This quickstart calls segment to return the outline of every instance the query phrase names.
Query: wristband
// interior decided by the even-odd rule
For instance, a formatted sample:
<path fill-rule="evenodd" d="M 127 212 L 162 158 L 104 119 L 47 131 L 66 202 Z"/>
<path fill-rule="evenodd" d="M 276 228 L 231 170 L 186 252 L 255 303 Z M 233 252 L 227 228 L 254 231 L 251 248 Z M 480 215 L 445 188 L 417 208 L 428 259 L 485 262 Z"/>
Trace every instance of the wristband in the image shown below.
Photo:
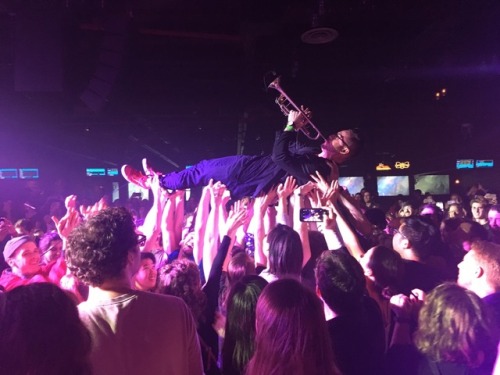
<path fill-rule="evenodd" d="M 287 124 L 284 130 L 285 131 L 289 131 L 287 132 L 295 130 L 295 127 L 294 129 L 293 124 Z"/>

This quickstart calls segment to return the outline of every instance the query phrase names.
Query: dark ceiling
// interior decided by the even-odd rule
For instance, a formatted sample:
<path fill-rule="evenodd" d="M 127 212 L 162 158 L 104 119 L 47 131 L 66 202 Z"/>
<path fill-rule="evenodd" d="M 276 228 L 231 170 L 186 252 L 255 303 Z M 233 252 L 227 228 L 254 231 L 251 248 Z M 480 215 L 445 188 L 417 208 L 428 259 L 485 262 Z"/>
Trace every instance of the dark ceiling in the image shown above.
<path fill-rule="evenodd" d="M 274 101 L 277 92 L 265 90 L 274 73 L 282 76 L 283 85 L 294 101 L 312 108 L 316 125 L 325 133 L 346 127 L 359 126 L 367 138 L 366 152 L 351 165 L 360 173 L 368 173 L 378 161 L 411 160 L 417 173 L 452 168 L 455 157 L 495 158 L 500 108 L 497 103 L 500 92 L 500 2 L 496 0 L 214 0 L 44 1 L 0 1 L 0 132 L 3 142 L 3 164 L 47 164 L 62 171 L 76 165 L 107 166 L 131 163 L 137 165 L 144 155 L 165 170 L 193 163 L 201 159 L 237 153 L 238 137 L 245 153 L 269 153 L 274 133 L 285 121 Z M 340 34 L 332 43 L 314 45 L 303 43 L 299 36 L 311 27 L 313 19 L 317 26 L 333 28 Z M 444 88 L 447 94 L 437 99 L 435 94 Z"/>

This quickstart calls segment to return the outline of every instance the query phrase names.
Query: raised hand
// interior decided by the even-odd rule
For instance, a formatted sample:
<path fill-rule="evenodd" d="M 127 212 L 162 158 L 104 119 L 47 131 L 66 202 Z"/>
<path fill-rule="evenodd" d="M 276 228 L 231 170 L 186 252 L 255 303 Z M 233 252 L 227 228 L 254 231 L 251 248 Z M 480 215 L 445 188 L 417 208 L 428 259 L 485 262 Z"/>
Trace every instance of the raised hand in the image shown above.
<path fill-rule="evenodd" d="M 245 208 L 242 203 L 241 205 L 241 201 L 234 202 L 234 204 L 229 213 L 228 217 L 226 221 L 226 232 L 229 237 L 233 238 L 239 228 L 244 225 L 248 218 L 246 206 Z"/>
<path fill-rule="evenodd" d="M 277 190 L 276 190 L 278 198 L 281 199 L 285 199 L 289 197 L 297 187 L 296 183 L 296 179 L 292 176 L 288 176 L 285 180 L 285 182 L 281 184 L 279 184 Z"/>
<path fill-rule="evenodd" d="M 80 215 L 76 209 L 70 208 L 64 216 L 60 220 L 55 216 L 50 217 L 54 223 L 56 228 L 59 235 L 63 241 L 67 240 L 69 235 L 74 228 L 80 224 L 81 220 Z"/>
<path fill-rule="evenodd" d="M 85 220 L 96 214 L 107 207 L 106 201 L 102 197 L 101 199 L 94 204 L 95 205 L 87 206 L 81 205 L 80 207 L 80 211 Z"/>

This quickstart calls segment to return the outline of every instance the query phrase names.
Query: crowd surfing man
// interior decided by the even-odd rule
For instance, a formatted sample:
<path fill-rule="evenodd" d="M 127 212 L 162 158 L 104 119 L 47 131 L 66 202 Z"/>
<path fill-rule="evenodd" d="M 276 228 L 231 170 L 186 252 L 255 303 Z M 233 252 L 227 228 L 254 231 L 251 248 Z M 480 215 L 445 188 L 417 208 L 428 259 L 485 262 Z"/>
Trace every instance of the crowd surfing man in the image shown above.
<path fill-rule="evenodd" d="M 275 140 L 272 155 L 258 156 L 239 155 L 201 161 L 192 167 L 179 172 L 174 172 L 160 176 L 160 183 L 163 188 L 170 190 L 176 190 L 208 185 L 210 179 L 223 182 L 231 192 L 232 198 L 237 200 L 246 197 L 255 197 L 281 182 L 289 175 L 294 176 L 299 184 L 304 184 L 310 180 L 310 176 L 317 171 L 328 181 L 338 178 L 338 165 L 348 160 L 360 150 L 361 140 L 359 134 L 353 129 L 343 130 L 329 136 L 322 145 L 319 153 L 313 148 L 298 143 L 295 131 L 305 126 L 306 122 L 304 115 L 296 111 L 290 111 L 287 125 L 282 133 Z M 145 175 L 127 164 L 122 167 L 122 174 L 126 180 L 148 190 L 150 184 L 148 176 L 154 173 L 144 158 L 143 165 Z"/>

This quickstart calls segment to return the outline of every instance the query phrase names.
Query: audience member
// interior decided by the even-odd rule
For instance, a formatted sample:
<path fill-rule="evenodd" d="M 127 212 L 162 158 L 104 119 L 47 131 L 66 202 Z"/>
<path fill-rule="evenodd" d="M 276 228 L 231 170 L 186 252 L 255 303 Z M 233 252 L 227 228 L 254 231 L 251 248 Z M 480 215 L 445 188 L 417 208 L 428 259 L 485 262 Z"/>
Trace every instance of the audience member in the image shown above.
<path fill-rule="evenodd" d="M 51 282 L 55 284 L 59 284 L 60 279 L 66 272 L 66 265 L 62 257 L 56 261 L 44 266 L 40 265 L 41 260 L 40 251 L 31 236 L 23 235 L 25 236 L 16 237 L 7 242 L 3 251 L 4 258 L 10 268 L 4 270 L 0 278 L 0 284 L 8 291 L 13 289 L 18 286 L 41 282 Z"/>
<path fill-rule="evenodd" d="M 401 255 L 404 265 L 404 275 L 402 287 L 403 293 L 409 294 L 412 289 L 417 288 L 428 292 L 446 279 L 446 274 L 429 265 L 429 261 L 435 249 L 435 238 L 438 232 L 432 225 L 421 218 L 411 217 L 406 219 L 394 233 L 393 242 L 393 248 Z"/>
<path fill-rule="evenodd" d="M 473 198 L 470 202 L 472 218 L 475 222 L 477 222 L 486 228 L 490 227 L 489 226 L 488 219 L 488 204 L 486 200 L 481 196 Z"/>
<path fill-rule="evenodd" d="M 494 242 L 500 244 L 500 205 L 495 205 L 491 206 L 488 212 L 489 234 L 489 240 Z"/>
<path fill-rule="evenodd" d="M 495 360 L 498 338 L 496 331 L 491 329 L 492 321 L 488 311 L 482 301 L 476 294 L 452 283 L 446 283 L 437 287 L 425 298 L 425 302 L 418 315 L 418 328 L 414 336 L 414 347 L 408 327 L 411 315 L 419 304 L 412 305 L 410 298 L 400 295 L 392 298 L 404 300 L 400 309 L 396 309 L 398 317 L 397 324 L 402 326 L 395 329 L 399 336 L 394 340 L 395 344 L 389 351 L 387 358 L 387 375 L 423 375 L 490 374 Z"/>
<path fill-rule="evenodd" d="M 323 375 L 334 375 L 340 373 L 336 367 L 327 330 L 321 302 L 315 294 L 305 287 L 298 280 L 285 278 L 276 281 L 265 287 L 257 302 L 256 317 L 256 333 L 254 354 L 249 362 L 245 374 L 250 375 L 272 374 L 277 375 L 304 375 L 308 374 Z"/>
<path fill-rule="evenodd" d="M 478 241 L 473 243 L 470 251 L 466 253 L 462 261 L 458 266 L 458 276 L 457 283 L 461 286 L 470 290 L 477 294 L 484 302 L 488 306 L 492 309 L 498 329 L 500 329 L 500 245 L 491 242 L 483 241 Z"/>
<path fill-rule="evenodd" d="M 79 319 L 77 308 L 70 297 L 55 285 L 48 283 L 39 283 L 18 287 L 0 296 L 0 373 L 7 375 L 25 375 L 29 374 L 46 375 L 92 375 L 90 360 L 91 339 L 89 333 Z"/>
<path fill-rule="evenodd" d="M 244 277 L 233 285 L 228 296 L 226 322 L 224 333 L 224 341 L 222 349 L 222 371 L 224 375 L 236 375 L 243 374 L 247 364 L 254 352 L 255 342 L 255 323 L 256 307 L 259 296 L 268 283 L 262 278 L 256 275 L 249 275 Z"/>
<path fill-rule="evenodd" d="M 156 260 L 155 256 L 151 253 L 147 252 L 143 252 L 140 254 L 141 260 L 140 267 L 138 271 L 134 276 L 134 289 L 144 291 L 154 292 L 156 290 L 157 282 L 157 277 L 158 273 L 156 269 Z"/>
<path fill-rule="evenodd" d="M 341 251 L 325 251 L 318 260 L 316 270 L 317 293 L 324 302 L 325 315 L 327 320 L 327 326 L 330 337 L 337 366 L 342 374 L 382 374 L 382 367 L 385 348 L 385 335 L 383 322 L 380 310 L 375 301 L 366 295 L 365 280 L 362 268 L 355 258 Z"/>
<path fill-rule="evenodd" d="M 132 280 L 140 265 L 140 255 L 137 235 L 131 214 L 125 208 L 108 208 L 92 216 L 71 233 L 66 255 L 69 268 L 81 281 L 90 286 L 88 300 L 82 303 L 78 307 L 82 321 L 91 333 L 93 343 L 91 354 L 91 359 L 94 375 L 105 374 L 136 374 L 143 373 L 194 374 L 198 375 L 203 373 L 200 349 L 193 318 L 185 303 L 176 297 L 161 295 L 133 290 Z"/>

